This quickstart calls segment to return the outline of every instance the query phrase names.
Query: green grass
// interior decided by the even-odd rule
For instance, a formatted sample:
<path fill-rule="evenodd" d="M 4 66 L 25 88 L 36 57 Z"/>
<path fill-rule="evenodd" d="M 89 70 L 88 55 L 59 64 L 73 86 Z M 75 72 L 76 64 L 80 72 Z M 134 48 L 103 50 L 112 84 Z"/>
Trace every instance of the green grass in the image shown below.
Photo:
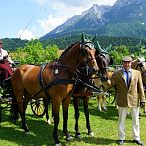
<path fill-rule="evenodd" d="M 117 110 L 113 105 L 109 105 L 107 106 L 108 110 L 107 112 L 99 112 L 97 111 L 97 107 L 96 100 L 91 99 L 90 102 L 89 106 L 90 112 L 90 117 L 91 127 L 94 132 L 94 137 L 87 135 L 87 131 L 86 127 L 85 118 L 83 111 L 83 107 L 81 105 L 80 108 L 80 116 L 79 123 L 80 131 L 82 135 L 82 140 L 80 141 L 74 137 L 75 132 L 74 131 L 74 122 L 75 124 L 74 115 L 74 110 L 72 105 L 70 105 L 69 110 L 68 129 L 71 134 L 74 138 L 72 142 L 68 142 L 66 141 L 62 131 L 62 109 L 61 107 L 60 115 L 59 132 L 60 140 L 63 146 L 102 146 L 106 145 L 113 146 L 119 145 L 117 144 L 118 136 L 118 114 Z M 0 124 L 0 146 L 51 146 L 55 143 L 52 137 L 53 125 L 48 125 L 45 121 L 45 117 L 41 118 L 38 118 L 34 116 L 30 108 L 30 106 L 29 105 L 27 111 L 26 115 L 28 126 L 30 130 L 30 134 L 26 136 L 21 128 L 21 124 L 20 119 L 17 123 L 17 125 L 15 125 L 9 122 L 9 114 L 8 109 L 3 110 L 2 117 L 2 121 Z M 128 117 L 126 121 L 126 141 L 125 145 L 129 146 L 133 146 L 136 145 L 132 143 L 132 135 L 131 124 L 132 122 L 130 117 Z M 142 116 L 140 120 L 141 126 L 141 139 L 146 145 L 146 115 L 142 114 Z"/>

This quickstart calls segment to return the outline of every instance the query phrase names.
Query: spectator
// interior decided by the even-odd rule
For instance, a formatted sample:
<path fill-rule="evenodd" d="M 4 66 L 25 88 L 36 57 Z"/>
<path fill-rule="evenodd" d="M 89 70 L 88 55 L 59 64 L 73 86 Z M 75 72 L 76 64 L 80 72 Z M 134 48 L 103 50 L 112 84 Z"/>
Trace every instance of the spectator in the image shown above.
<path fill-rule="evenodd" d="M 144 146 L 143 142 L 140 139 L 140 133 L 139 114 L 139 107 L 137 106 L 145 107 L 145 98 L 143 85 L 142 81 L 141 74 L 138 70 L 135 70 L 131 68 L 132 58 L 129 56 L 127 56 L 123 58 L 122 69 L 119 70 L 114 73 L 112 77 L 105 85 L 112 86 L 114 86 L 116 90 L 116 102 L 118 107 L 119 117 L 119 124 L 118 128 L 119 130 L 118 134 L 119 138 L 119 145 L 124 144 L 125 140 L 125 122 L 128 110 L 128 107 L 131 111 L 132 121 L 132 128 L 133 138 L 133 142 L 139 145 Z M 140 101 L 140 105 L 139 103 Z"/>

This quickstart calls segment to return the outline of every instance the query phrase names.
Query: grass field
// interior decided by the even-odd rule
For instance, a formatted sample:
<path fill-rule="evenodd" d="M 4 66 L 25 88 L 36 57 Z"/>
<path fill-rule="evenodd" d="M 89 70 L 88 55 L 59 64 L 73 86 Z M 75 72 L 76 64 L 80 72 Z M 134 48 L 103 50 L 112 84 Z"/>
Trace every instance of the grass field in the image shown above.
<path fill-rule="evenodd" d="M 85 119 L 82 106 L 80 106 L 80 116 L 79 123 L 80 131 L 82 135 L 82 140 L 80 141 L 74 137 L 75 132 L 74 131 L 74 122 L 75 124 L 74 115 L 74 110 L 72 104 L 70 105 L 69 110 L 68 129 L 71 134 L 74 138 L 72 142 L 67 142 L 62 132 L 62 107 L 61 110 L 60 115 L 59 132 L 60 140 L 63 146 L 102 146 L 106 145 L 113 146 L 117 146 L 118 134 L 117 136 L 118 130 L 118 114 L 117 110 L 113 105 L 109 105 L 107 106 L 108 110 L 107 112 L 98 112 L 97 109 L 96 100 L 91 99 L 90 102 L 89 106 L 90 112 L 90 120 L 92 129 L 94 132 L 94 137 L 87 135 L 87 131 L 86 126 Z M 45 121 L 45 117 L 41 118 L 38 118 L 34 116 L 30 108 L 30 106 L 29 105 L 27 111 L 26 115 L 28 126 L 30 130 L 30 134 L 26 135 L 24 134 L 22 129 L 20 128 L 21 124 L 20 119 L 17 123 L 17 125 L 15 125 L 9 122 L 9 114 L 7 110 L 3 110 L 2 117 L 2 121 L 0 124 L 0 146 L 50 146 L 54 145 L 54 142 L 52 137 L 53 125 L 48 125 Z M 123 145 L 129 146 L 133 146 L 135 145 L 132 141 L 131 119 L 129 116 L 126 121 L 126 143 Z M 142 113 L 142 116 L 140 120 L 141 128 L 141 139 L 146 145 L 146 115 Z"/>

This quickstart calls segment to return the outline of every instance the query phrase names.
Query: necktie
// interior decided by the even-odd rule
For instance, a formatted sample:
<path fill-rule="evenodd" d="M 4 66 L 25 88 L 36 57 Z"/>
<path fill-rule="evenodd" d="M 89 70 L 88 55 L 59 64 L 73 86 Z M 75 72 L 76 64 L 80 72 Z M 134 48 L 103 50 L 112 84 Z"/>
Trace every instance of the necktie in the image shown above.
<path fill-rule="evenodd" d="M 126 84 L 129 89 L 130 82 L 130 78 L 129 73 L 128 71 L 124 71 L 126 72 Z"/>

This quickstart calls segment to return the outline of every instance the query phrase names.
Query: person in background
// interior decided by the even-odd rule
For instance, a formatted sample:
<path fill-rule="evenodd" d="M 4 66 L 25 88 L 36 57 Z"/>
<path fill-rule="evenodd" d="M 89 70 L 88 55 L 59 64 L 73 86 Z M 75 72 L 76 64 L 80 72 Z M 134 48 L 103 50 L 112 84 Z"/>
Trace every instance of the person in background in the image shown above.
<path fill-rule="evenodd" d="M 4 79 L 6 79 L 12 75 L 12 70 L 10 65 L 12 64 L 13 66 L 14 63 L 10 57 L 9 56 L 7 51 L 3 49 L 3 43 L 1 39 L 0 42 L 0 83 L 2 83 Z"/>
<path fill-rule="evenodd" d="M 132 125 L 133 143 L 134 143 L 138 145 L 144 146 L 143 142 L 140 139 L 140 131 L 139 112 L 139 104 L 141 107 L 145 107 L 145 97 L 143 85 L 140 71 L 132 69 L 131 66 L 132 60 L 131 56 L 127 56 L 123 58 L 122 63 L 122 69 L 119 70 L 114 73 L 111 79 L 106 82 L 104 81 L 106 87 L 113 86 L 115 87 L 116 91 L 116 102 L 118 107 L 119 119 L 118 131 L 119 142 L 118 140 L 119 145 L 120 145 L 124 144 L 125 140 L 125 122 L 128 110 L 128 108 L 131 112 L 132 120 Z"/>

